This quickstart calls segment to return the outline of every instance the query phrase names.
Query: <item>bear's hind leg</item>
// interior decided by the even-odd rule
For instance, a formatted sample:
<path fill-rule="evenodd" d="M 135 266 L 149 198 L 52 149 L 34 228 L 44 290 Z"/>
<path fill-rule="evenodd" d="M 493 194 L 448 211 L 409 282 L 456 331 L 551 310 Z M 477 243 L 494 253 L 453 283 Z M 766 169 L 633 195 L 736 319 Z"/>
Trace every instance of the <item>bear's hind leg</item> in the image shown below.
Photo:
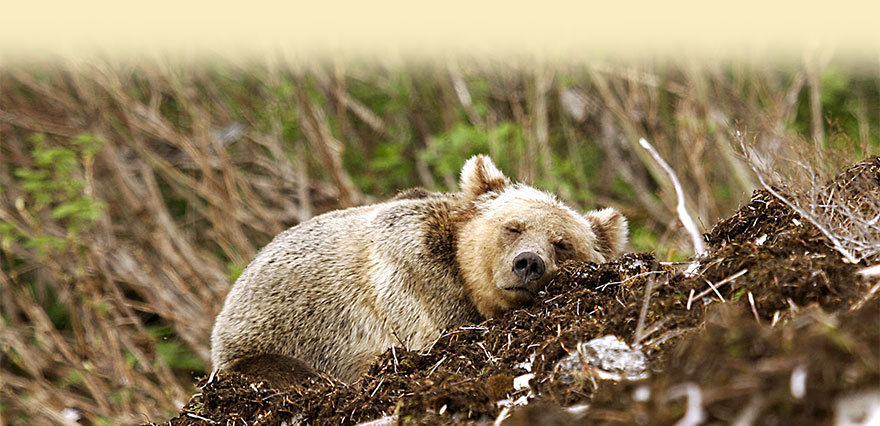
<path fill-rule="evenodd" d="M 280 390 L 294 385 L 304 383 L 319 376 L 314 370 L 298 359 L 284 355 L 270 354 L 260 354 L 240 359 L 231 364 L 228 370 L 238 372 L 251 377 L 265 381 L 273 388 Z"/>

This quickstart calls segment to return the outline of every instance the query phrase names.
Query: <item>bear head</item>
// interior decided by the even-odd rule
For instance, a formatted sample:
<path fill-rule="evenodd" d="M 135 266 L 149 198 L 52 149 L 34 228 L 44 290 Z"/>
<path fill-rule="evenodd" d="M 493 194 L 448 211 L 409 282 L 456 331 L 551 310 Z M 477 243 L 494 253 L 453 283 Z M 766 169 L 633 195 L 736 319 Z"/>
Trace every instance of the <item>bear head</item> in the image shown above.
<path fill-rule="evenodd" d="M 561 262 L 567 260 L 602 262 L 610 261 L 622 251 L 627 239 L 627 221 L 617 210 L 610 208 L 582 214 L 560 202 L 554 195 L 523 184 L 511 182 L 493 163 L 489 157 L 478 155 L 468 160 L 461 171 L 461 183 L 462 221 L 456 234 L 456 258 L 469 293 L 481 314 L 488 318 L 494 317 L 507 310 L 521 306 L 534 298 L 539 290 L 555 275 Z"/>

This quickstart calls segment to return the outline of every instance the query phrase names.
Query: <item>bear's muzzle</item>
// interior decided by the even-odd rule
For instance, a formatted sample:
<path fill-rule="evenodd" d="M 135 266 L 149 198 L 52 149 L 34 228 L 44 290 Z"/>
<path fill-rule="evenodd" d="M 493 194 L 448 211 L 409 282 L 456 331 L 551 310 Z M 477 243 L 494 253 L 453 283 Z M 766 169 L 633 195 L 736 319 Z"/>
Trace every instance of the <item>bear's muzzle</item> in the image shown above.
<path fill-rule="evenodd" d="M 537 253 L 531 252 L 524 252 L 517 255 L 513 261 L 513 272 L 520 280 L 525 285 L 539 281 L 544 275 L 546 268 L 544 261 Z"/>

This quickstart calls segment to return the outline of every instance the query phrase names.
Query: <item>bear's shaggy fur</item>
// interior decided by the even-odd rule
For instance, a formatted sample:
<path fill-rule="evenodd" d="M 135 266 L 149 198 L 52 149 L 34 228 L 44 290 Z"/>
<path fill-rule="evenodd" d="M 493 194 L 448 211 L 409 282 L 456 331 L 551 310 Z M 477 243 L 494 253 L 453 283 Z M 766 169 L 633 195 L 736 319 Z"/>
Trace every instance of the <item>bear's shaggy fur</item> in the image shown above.
<path fill-rule="evenodd" d="M 493 317 L 530 301 L 555 273 L 563 259 L 605 262 L 618 255 L 626 242 L 627 222 L 618 212 L 610 208 L 581 215 L 557 200 L 553 195 L 508 180 L 486 156 L 474 156 L 462 167 L 460 193 L 435 193 L 417 189 L 402 193 L 388 202 L 327 213 L 311 219 L 280 234 L 259 253 L 234 284 L 215 323 L 212 338 L 212 356 L 215 369 L 256 365 L 253 360 L 292 357 L 291 365 L 302 365 L 349 382 L 356 380 L 379 353 L 398 343 L 416 349 L 430 344 L 443 330 Z"/>

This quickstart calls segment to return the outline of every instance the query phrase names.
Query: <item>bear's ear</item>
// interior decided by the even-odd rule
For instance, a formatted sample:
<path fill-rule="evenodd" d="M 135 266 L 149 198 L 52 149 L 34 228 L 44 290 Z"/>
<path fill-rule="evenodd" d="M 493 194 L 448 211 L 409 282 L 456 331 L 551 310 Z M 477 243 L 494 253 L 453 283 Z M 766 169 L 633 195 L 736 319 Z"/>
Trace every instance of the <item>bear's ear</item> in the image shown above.
<path fill-rule="evenodd" d="M 597 239 L 598 251 L 604 256 L 606 261 L 610 261 L 618 256 L 623 250 L 628 238 L 628 227 L 626 218 L 620 212 L 613 208 L 606 208 L 601 210 L 588 212 L 584 215 L 591 224 Z"/>
<path fill-rule="evenodd" d="M 474 199 L 487 192 L 492 191 L 499 192 L 511 183 L 508 178 L 497 168 L 488 156 L 480 155 L 476 155 L 468 160 L 463 167 L 461 171 L 461 178 L 460 187 L 466 199 Z"/>

